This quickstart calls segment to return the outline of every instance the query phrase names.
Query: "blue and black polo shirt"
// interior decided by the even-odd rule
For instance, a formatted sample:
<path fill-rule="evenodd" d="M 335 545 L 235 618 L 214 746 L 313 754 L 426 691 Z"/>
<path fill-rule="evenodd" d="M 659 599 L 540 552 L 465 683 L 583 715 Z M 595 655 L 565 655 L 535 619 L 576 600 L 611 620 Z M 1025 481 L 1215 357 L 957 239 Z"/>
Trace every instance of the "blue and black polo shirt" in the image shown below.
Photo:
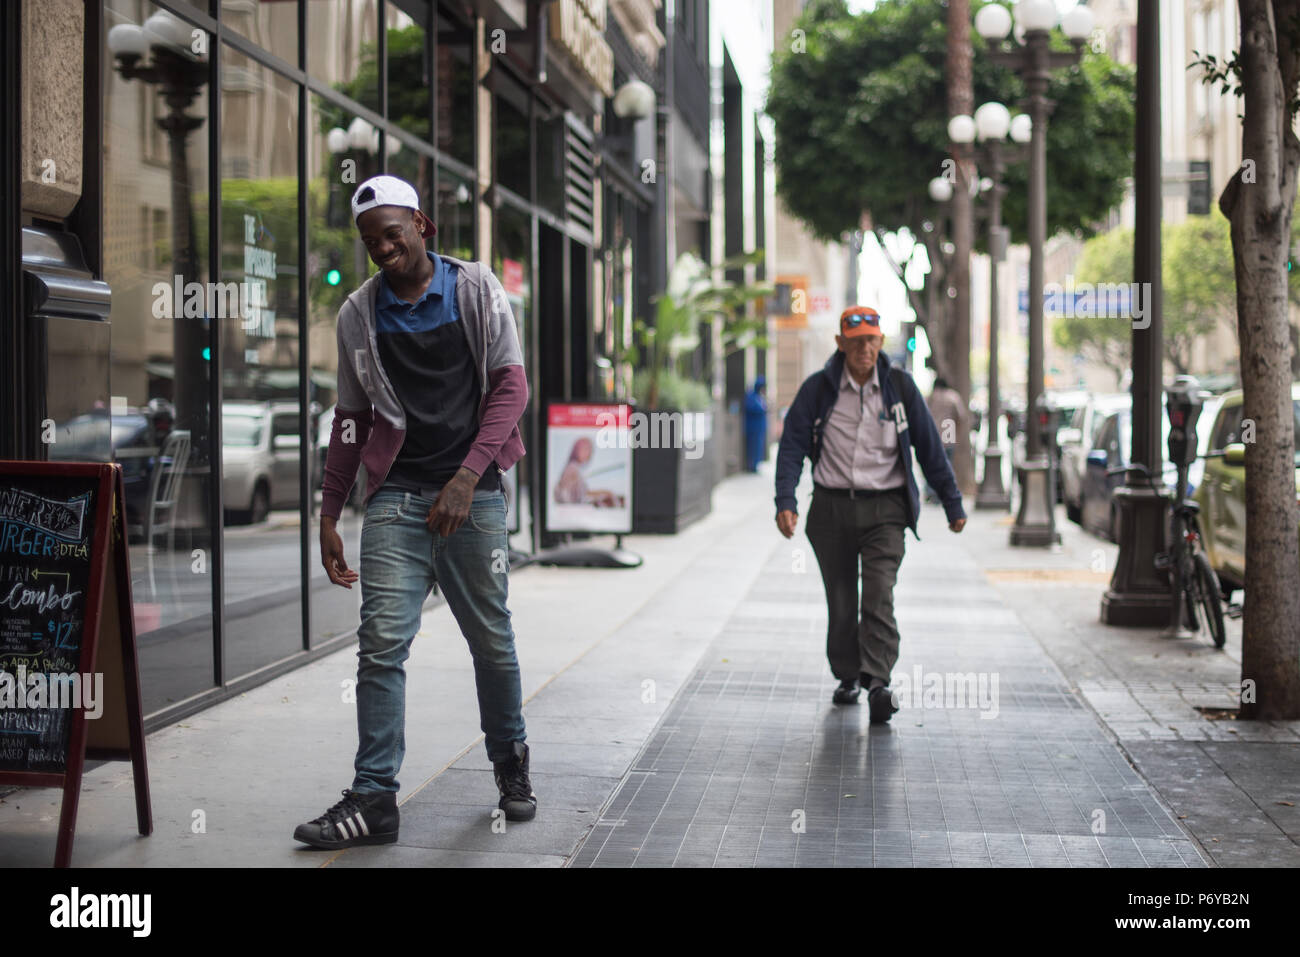
<path fill-rule="evenodd" d="M 427 250 L 435 272 L 425 293 L 415 304 L 398 298 L 381 273 L 376 300 L 376 327 L 379 358 L 406 416 L 407 434 L 384 485 L 412 490 L 439 488 L 457 473 L 478 435 L 478 413 L 482 392 L 455 296 L 458 269 Z M 498 470 L 489 467 L 480 478 L 477 488 L 499 488 Z"/>

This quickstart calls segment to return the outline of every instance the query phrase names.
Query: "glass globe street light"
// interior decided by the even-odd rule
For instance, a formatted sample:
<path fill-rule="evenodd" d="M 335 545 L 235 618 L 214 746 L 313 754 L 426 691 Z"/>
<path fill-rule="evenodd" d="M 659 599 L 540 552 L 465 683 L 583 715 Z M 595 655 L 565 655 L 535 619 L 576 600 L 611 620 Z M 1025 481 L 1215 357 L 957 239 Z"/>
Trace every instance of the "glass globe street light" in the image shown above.
<path fill-rule="evenodd" d="M 984 468 L 976 498 L 976 508 L 1006 511 L 1010 505 L 1010 496 L 1003 483 L 1000 439 L 999 332 L 1000 326 L 999 265 L 1005 258 L 1007 234 L 1001 223 L 1001 205 L 1006 189 L 1002 182 L 1005 165 L 1004 143 L 1009 132 L 1018 125 L 1023 133 L 1024 123 L 1017 124 L 1003 104 L 993 101 L 982 104 L 975 112 L 974 119 L 981 155 L 990 175 L 986 177 L 989 200 L 988 208 L 990 276 L 988 397 L 987 420 L 990 428 L 984 454 Z M 1011 149 L 1018 159 L 1024 147 L 1016 146 Z"/>
<path fill-rule="evenodd" d="M 952 184 L 946 179 L 942 177 L 936 177 L 929 182 L 928 189 L 929 195 L 931 199 L 938 203 L 946 203 L 951 199 L 953 192 Z"/>
<path fill-rule="evenodd" d="M 151 15 L 142 26 L 127 22 L 114 25 L 104 37 L 123 80 L 138 80 L 156 88 L 166 106 L 155 122 L 166 133 L 169 165 L 171 245 L 177 285 L 182 286 L 201 277 L 192 206 L 192 189 L 187 146 L 188 137 L 205 124 L 205 119 L 187 113 L 208 82 L 211 68 L 206 52 L 194 53 L 195 40 L 201 37 L 206 43 L 208 36 L 163 10 Z M 192 453 L 182 481 L 199 483 L 184 494 L 207 497 L 210 432 L 207 398 L 210 369 L 203 355 L 216 346 L 212 338 L 213 325 L 205 318 L 173 321 L 173 382 L 176 429 L 190 432 Z"/>
<path fill-rule="evenodd" d="M 1044 270 L 1044 246 L 1046 239 L 1046 129 L 1050 106 L 1046 93 L 1053 69 L 1077 65 L 1092 24 L 1092 13 L 1083 6 L 1068 11 L 1062 25 L 1074 49 L 1070 54 L 1050 50 L 1049 31 L 1059 23 L 1055 0 L 1020 0 L 1013 13 L 983 7 L 975 19 L 975 29 L 988 43 L 992 60 L 1016 71 L 1023 78 L 1028 94 L 1028 132 L 1023 121 L 1012 121 L 1018 141 L 1028 133 L 1030 163 L 1028 188 L 1029 302 L 1028 382 L 1025 461 L 1017 466 L 1022 492 L 1019 512 L 1010 533 L 1010 544 L 1045 547 L 1058 543 L 1061 537 L 1055 526 L 1055 482 L 1050 448 L 1044 444 L 1043 412 L 1044 376 L 1043 316 Z M 1013 46 L 1006 41 L 1009 32 L 1017 39 Z"/>

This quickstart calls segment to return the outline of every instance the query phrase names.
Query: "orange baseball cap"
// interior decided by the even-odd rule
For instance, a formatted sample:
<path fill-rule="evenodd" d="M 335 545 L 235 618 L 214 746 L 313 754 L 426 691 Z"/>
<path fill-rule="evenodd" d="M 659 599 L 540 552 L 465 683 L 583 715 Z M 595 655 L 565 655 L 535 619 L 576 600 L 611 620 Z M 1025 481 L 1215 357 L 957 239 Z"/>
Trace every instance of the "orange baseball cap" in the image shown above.
<path fill-rule="evenodd" d="M 867 306 L 851 306 L 842 313 L 840 319 L 840 330 L 842 335 L 846 337 L 855 337 L 876 334 L 882 334 L 880 330 L 879 315 L 875 309 Z"/>

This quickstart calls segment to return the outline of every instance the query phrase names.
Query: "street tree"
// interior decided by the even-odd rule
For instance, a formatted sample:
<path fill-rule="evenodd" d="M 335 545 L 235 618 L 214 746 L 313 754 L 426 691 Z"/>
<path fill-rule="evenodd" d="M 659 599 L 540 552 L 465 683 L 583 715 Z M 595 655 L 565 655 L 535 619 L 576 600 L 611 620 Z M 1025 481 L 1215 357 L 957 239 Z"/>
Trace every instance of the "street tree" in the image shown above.
<path fill-rule="evenodd" d="M 1228 221 L 1216 213 L 1210 216 L 1193 216 L 1181 223 L 1162 225 L 1163 357 L 1175 375 L 1216 370 L 1192 368 L 1193 345 L 1224 323 L 1235 330 L 1235 283 Z M 1131 338 L 1129 325 L 1121 319 L 1074 315 L 1058 317 L 1052 331 L 1057 344 L 1113 371 L 1118 381 L 1131 362 Z M 1073 273 L 1076 284 L 1130 283 L 1132 279 L 1134 231 L 1130 228 L 1117 228 L 1088 240 Z"/>
<path fill-rule="evenodd" d="M 1067 315 L 1055 317 L 1052 328 L 1053 339 L 1059 347 L 1082 356 L 1087 361 L 1104 367 L 1114 372 L 1117 388 L 1124 373 L 1131 365 L 1131 332 L 1129 324 L 1121 320 L 1109 319 L 1101 320 L 1092 316 Z M 1087 240 L 1074 270 L 1075 283 L 1093 283 L 1130 282 L 1133 272 L 1134 229 L 1128 227 L 1114 229 Z"/>
<path fill-rule="evenodd" d="M 1205 81 L 1243 99 L 1242 168 L 1235 172 L 1219 199 L 1219 207 L 1230 222 L 1235 273 L 1244 419 L 1254 424 L 1254 440 L 1245 446 L 1246 550 L 1241 715 L 1249 719 L 1300 719 L 1300 551 L 1295 481 L 1295 422 L 1291 392 L 1291 338 L 1288 317 L 1288 269 L 1300 147 L 1294 128 L 1300 77 L 1300 0 L 1239 0 L 1240 48 L 1226 61 L 1200 56 Z"/>
<path fill-rule="evenodd" d="M 949 152 L 945 67 L 948 50 L 947 11 L 944 0 L 882 0 L 870 11 L 851 16 L 843 0 L 813 0 L 793 26 L 798 31 L 774 53 L 767 112 L 775 120 L 777 191 L 788 209 L 819 238 L 833 241 L 858 228 L 865 212 L 879 236 L 905 228 L 934 247 L 946 213 L 928 198 L 929 180 L 942 176 L 958 187 L 959 169 Z M 1048 233 L 1064 230 L 1086 237 L 1122 196 L 1125 179 L 1132 171 L 1134 73 L 1102 54 L 1088 51 L 1078 66 L 1054 73 L 1048 95 L 1056 104 L 1048 132 Z M 952 381 L 969 382 L 969 342 L 944 315 L 949 298 L 944 290 L 937 297 L 909 289 L 909 301 L 931 345 L 933 365 Z M 1026 96 L 1023 82 L 1011 71 L 992 62 L 983 39 L 971 33 L 973 104 L 996 100 L 1013 107 Z M 1009 165 L 1004 180 L 1009 189 L 1002 211 L 1013 242 L 1027 239 L 1027 171 L 1021 163 Z M 1063 50 L 1069 45 L 1057 32 L 1053 41 Z M 987 243 L 977 229 L 976 249 Z M 926 309 L 927 298 L 940 308 Z"/>

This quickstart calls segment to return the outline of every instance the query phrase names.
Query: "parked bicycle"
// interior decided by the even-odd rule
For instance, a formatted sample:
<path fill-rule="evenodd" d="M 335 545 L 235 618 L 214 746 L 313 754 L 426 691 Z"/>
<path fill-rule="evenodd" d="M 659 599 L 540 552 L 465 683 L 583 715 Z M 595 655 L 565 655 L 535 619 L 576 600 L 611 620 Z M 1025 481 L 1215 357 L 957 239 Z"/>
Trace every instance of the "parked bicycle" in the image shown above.
<path fill-rule="evenodd" d="M 1187 496 L 1189 465 L 1176 462 L 1177 475 L 1169 538 L 1171 549 L 1155 555 L 1155 568 L 1168 571 L 1170 578 L 1171 599 L 1179 601 L 1183 626 L 1198 632 L 1207 631 L 1216 647 L 1223 648 L 1226 638 L 1220 584 L 1202 544 L 1199 522 L 1199 504 Z M 1151 478 L 1149 469 L 1140 463 L 1132 463 L 1126 467 L 1108 470 L 1113 473 L 1132 470 Z"/>

